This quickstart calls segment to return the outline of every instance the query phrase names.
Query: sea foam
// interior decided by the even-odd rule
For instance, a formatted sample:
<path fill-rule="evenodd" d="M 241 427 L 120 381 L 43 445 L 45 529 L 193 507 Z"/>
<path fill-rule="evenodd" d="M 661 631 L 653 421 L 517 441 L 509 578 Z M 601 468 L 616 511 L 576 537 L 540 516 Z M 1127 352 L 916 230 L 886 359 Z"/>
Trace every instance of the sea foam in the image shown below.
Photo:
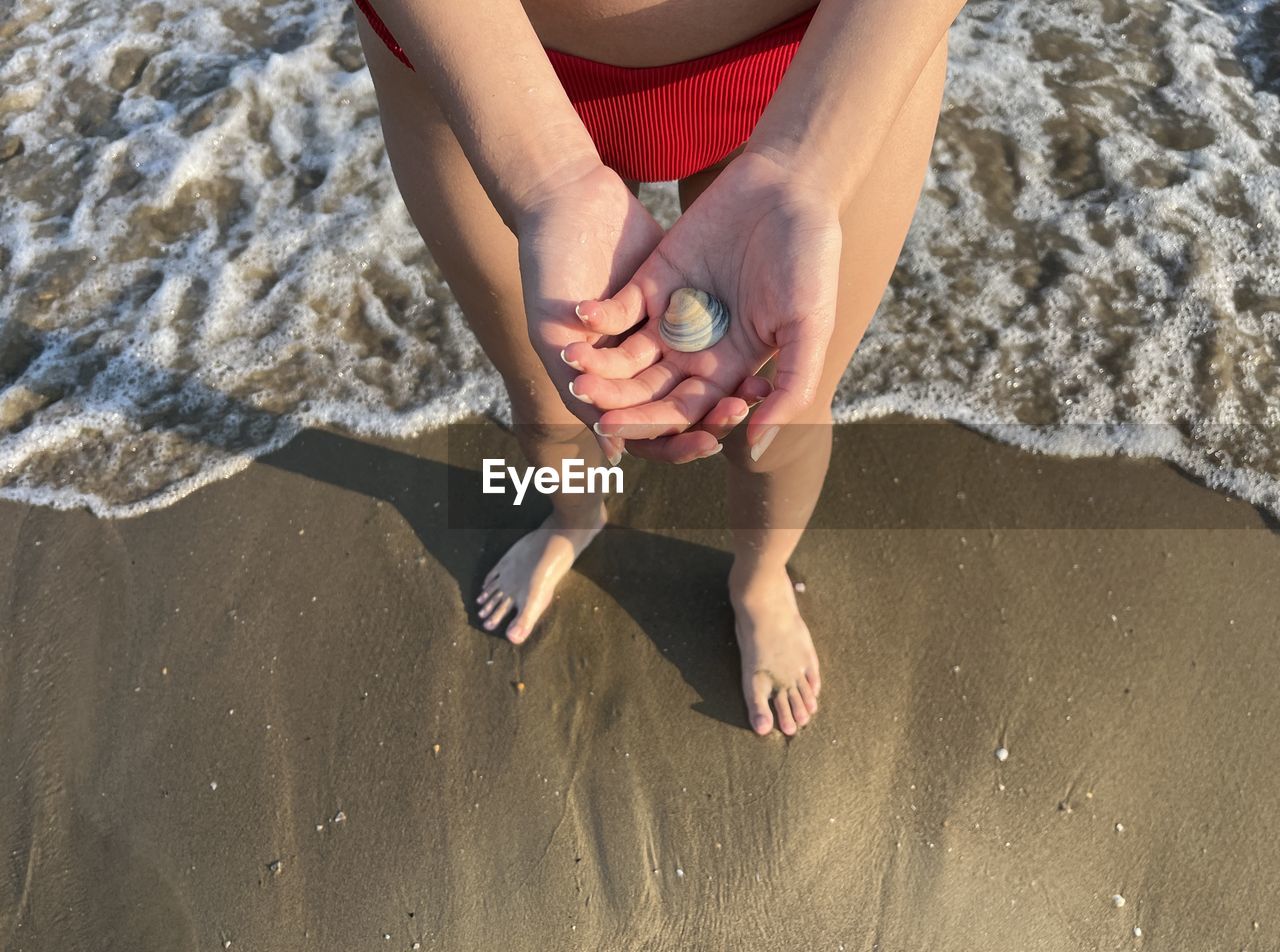
<path fill-rule="evenodd" d="M 49 0 L 22 4 L 0 35 L 0 156 L 0 247 L 0 496 L 121 517 L 165 505 L 286 442 L 306 426 L 335 426 L 357 434 L 406 435 L 478 413 L 505 414 L 503 391 L 407 215 L 385 156 L 372 84 L 359 52 L 352 7 L 295 0 L 273 4 L 179 0 L 128 7 Z M 952 28 L 949 84 L 929 177 L 894 280 L 837 396 L 838 417 L 861 420 L 892 412 L 960 421 L 1031 449 L 1076 455 L 1123 454 L 1167 459 L 1206 481 L 1280 513 L 1280 20 L 1263 3 L 974 0 Z M 666 223 L 676 212 L 671 184 L 647 188 L 645 198 Z"/>

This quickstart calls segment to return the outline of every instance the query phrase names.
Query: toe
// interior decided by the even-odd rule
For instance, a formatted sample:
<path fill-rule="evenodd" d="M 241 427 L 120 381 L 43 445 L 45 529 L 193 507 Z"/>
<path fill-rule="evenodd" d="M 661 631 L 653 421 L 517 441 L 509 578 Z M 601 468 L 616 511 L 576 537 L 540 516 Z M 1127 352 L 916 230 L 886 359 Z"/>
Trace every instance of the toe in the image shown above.
<path fill-rule="evenodd" d="M 791 736 L 795 734 L 797 729 L 789 701 L 787 691 L 779 691 L 774 698 L 774 705 L 777 715 L 779 728 L 784 735 Z"/>
<path fill-rule="evenodd" d="M 769 706 L 770 682 L 766 675 L 758 675 L 744 684 L 744 695 L 747 705 L 749 718 L 753 731 L 762 736 L 770 733 L 775 723 Z"/>
<path fill-rule="evenodd" d="M 486 593 L 486 598 L 480 609 L 478 614 L 481 619 L 485 619 L 501 602 L 504 594 L 499 590 L 496 590 Z"/>
<path fill-rule="evenodd" d="M 497 608 L 499 601 L 502 601 L 502 592 L 496 590 L 481 592 L 485 602 L 480 605 L 480 618 L 488 618 L 490 612 Z"/>
<path fill-rule="evenodd" d="M 491 631 L 495 629 L 504 617 L 506 616 L 513 605 L 513 600 L 508 596 L 504 596 L 500 599 L 495 599 L 493 604 L 497 605 L 488 616 L 484 623 L 484 628 Z M 486 606 L 486 613 L 488 610 L 488 606 Z"/>
<path fill-rule="evenodd" d="M 807 713 L 811 716 L 817 712 L 818 706 L 817 700 L 812 687 L 807 677 L 802 676 L 799 680 L 796 688 L 800 695 Z"/>
<path fill-rule="evenodd" d="M 788 699 L 795 722 L 798 727 L 803 727 L 810 721 L 810 714 L 798 689 L 793 687 L 788 693 Z"/>
<path fill-rule="evenodd" d="M 530 597 L 527 602 L 513 619 L 507 630 L 507 638 L 515 644 L 521 643 L 526 640 L 541 617 L 549 603 L 550 599 L 549 595 L 540 593 Z"/>
<path fill-rule="evenodd" d="M 812 690 L 813 695 L 815 699 L 820 695 L 821 685 L 821 681 L 817 659 L 814 657 L 805 673 L 805 676 Z"/>

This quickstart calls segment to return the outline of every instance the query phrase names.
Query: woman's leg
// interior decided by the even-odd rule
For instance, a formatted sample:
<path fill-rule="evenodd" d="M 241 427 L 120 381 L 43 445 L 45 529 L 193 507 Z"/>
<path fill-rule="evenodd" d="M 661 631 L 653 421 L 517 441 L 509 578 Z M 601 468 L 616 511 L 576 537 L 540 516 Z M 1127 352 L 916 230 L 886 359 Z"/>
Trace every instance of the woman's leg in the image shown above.
<path fill-rule="evenodd" d="M 598 445 L 578 420 L 568 412 L 529 343 L 523 305 L 516 239 L 495 211 L 452 132 L 423 83 L 391 54 L 362 16 L 357 15 L 359 33 L 376 90 L 386 146 L 396 181 L 411 217 L 484 350 L 502 376 L 511 402 L 517 438 L 531 465 L 559 467 L 562 458 L 584 459 L 591 466 L 604 464 Z M 506 635 L 517 644 L 526 638 L 550 602 L 555 587 L 579 553 L 598 532 L 605 522 L 604 498 L 598 494 L 553 495 L 553 513 L 541 527 L 514 544 L 486 578 L 479 599 L 485 627 L 492 630 L 509 619 Z"/>
<path fill-rule="evenodd" d="M 868 176 L 842 220 L 843 240 L 836 325 L 816 401 L 800 421 L 783 429 L 755 462 L 743 444 L 743 426 L 726 443 L 730 510 L 744 527 L 734 529 L 734 562 L 729 584 L 741 654 L 743 689 L 753 729 L 763 734 L 774 727 L 771 696 L 781 732 L 791 734 L 813 716 L 820 687 L 818 662 L 808 630 L 799 613 L 786 564 L 799 541 L 821 491 L 831 452 L 831 402 L 837 385 L 881 299 L 894 268 L 917 205 L 935 133 L 946 69 L 945 38 L 927 65 L 899 115 Z M 681 203 L 687 207 L 719 170 L 711 169 L 681 183 Z"/>

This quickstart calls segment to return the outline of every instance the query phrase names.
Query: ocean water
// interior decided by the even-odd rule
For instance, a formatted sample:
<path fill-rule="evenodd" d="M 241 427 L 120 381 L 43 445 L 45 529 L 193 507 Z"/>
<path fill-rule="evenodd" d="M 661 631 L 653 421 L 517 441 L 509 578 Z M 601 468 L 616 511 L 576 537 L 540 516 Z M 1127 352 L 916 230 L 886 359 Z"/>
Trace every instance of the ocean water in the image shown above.
<path fill-rule="evenodd" d="M 0 496 L 121 517 L 168 504 L 317 424 L 361 434 L 410 434 L 478 412 L 504 413 L 502 390 L 409 220 L 392 179 L 349 4 L 296 0 L 119 4 L 21 0 L 0 27 Z M 1229 0 L 973 0 L 952 29 L 949 87 L 927 187 L 894 280 L 838 394 L 838 416 L 856 420 L 893 412 L 957 420 L 1032 449 L 1079 455 L 1120 454 L 1166 458 L 1204 481 L 1280 514 L 1280 4 Z M 649 187 L 644 198 L 668 222 L 676 209 L 672 186 Z"/>

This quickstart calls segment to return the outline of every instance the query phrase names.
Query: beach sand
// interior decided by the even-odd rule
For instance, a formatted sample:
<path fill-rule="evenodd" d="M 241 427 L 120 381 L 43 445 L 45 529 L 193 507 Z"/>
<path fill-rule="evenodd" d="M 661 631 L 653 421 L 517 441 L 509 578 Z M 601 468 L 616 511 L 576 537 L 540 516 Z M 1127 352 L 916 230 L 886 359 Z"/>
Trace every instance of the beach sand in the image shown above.
<path fill-rule="evenodd" d="M 166 509 L 121 522 L 0 502 L 0 832 L 6 865 L 0 901 L 0 946 L 7 950 L 383 950 L 422 949 L 1224 950 L 1280 948 L 1280 691 L 1280 537 L 1253 508 L 1196 485 L 1162 463 L 1035 457 L 950 425 L 842 426 L 824 502 L 792 565 L 824 668 L 821 712 L 794 740 L 747 731 L 724 579 L 728 535 L 697 495 L 718 484 L 722 460 L 668 468 L 628 460 L 628 492 L 528 646 L 518 649 L 480 630 L 470 607 L 478 581 L 519 529 L 470 528 L 474 447 L 449 446 L 444 431 L 381 445 L 318 431 Z M 475 432 L 517 457 L 509 436 L 488 426 Z"/>

